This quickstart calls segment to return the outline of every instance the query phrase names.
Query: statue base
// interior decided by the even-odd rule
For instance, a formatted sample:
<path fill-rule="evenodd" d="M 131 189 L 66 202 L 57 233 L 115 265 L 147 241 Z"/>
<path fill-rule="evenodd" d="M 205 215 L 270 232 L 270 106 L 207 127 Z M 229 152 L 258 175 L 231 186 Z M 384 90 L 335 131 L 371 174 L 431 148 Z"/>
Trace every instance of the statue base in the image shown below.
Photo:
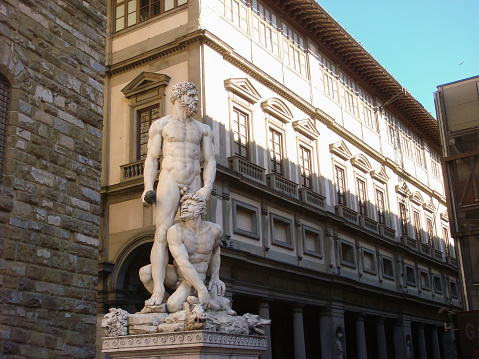
<path fill-rule="evenodd" d="M 164 359 L 177 359 L 181 358 L 196 359 L 212 359 L 229 358 L 233 357 L 236 359 L 257 359 L 261 353 L 267 349 L 267 338 L 263 336 L 234 334 L 201 330 L 190 331 L 121 336 L 117 337 L 104 337 L 103 340 L 102 352 L 109 355 L 115 359 L 120 358 L 153 359 L 159 358 Z"/>

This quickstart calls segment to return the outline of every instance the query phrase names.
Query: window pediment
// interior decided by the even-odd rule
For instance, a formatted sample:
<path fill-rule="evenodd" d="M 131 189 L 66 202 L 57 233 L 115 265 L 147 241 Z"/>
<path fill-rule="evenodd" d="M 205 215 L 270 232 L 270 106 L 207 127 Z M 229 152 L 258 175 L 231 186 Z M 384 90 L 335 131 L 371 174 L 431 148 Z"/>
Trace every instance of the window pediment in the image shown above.
<path fill-rule="evenodd" d="M 433 213 L 436 211 L 436 207 L 434 206 L 433 201 L 431 198 L 430 200 L 426 202 L 423 204 L 423 208 L 427 211 Z"/>
<path fill-rule="evenodd" d="M 406 182 L 404 180 L 402 183 L 396 186 L 396 192 L 399 194 L 403 195 L 404 197 L 408 197 L 411 193 L 411 192 L 407 186 Z"/>
<path fill-rule="evenodd" d="M 377 169 L 370 172 L 372 178 L 384 184 L 385 184 L 389 181 L 389 177 L 388 177 L 384 168 L 382 167 L 377 168 Z"/>
<path fill-rule="evenodd" d="M 311 140 L 317 140 L 320 134 L 310 119 L 306 119 L 302 120 L 298 120 L 292 123 L 294 130 L 302 134 Z"/>
<path fill-rule="evenodd" d="M 449 219 L 447 210 L 443 212 L 443 214 L 442 212 L 440 216 L 443 221 L 449 222 Z"/>
<path fill-rule="evenodd" d="M 225 88 L 253 104 L 257 103 L 261 98 L 261 96 L 251 83 L 247 78 L 232 78 L 224 81 Z"/>
<path fill-rule="evenodd" d="M 169 84 L 170 78 L 168 75 L 149 72 L 142 72 L 125 87 L 120 91 L 124 94 L 126 98 L 130 98 L 136 95 L 141 93 L 150 91 L 162 86 L 165 87 Z"/>
<path fill-rule="evenodd" d="M 414 203 L 418 205 L 422 205 L 424 202 L 424 200 L 422 196 L 418 191 L 415 191 L 410 194 L 410 200 Z"/>
<path fill-rule="evenodd" d="M 263 111 L 278 119 L 284 123 L 288 123 L 292 121 L 293 117 L 292 113 L 288 107 L 284 102 L 279 99 L 275 98 L 271 98 L 261 103 L 261 107 Z"/>
<path fill-rule="evenodd" d="M 351 164 L 356 168 L 357 168 L 363 172 L 366 173 L 370 172 L 372 168 L 371 164 L 365 156 L 361 154 L 358 154 L 351 158 Z"/>
<path fill-rule="evenodd" d="M 333 144 L 330 144 L 330 152 L 336 155 L 345 160 L 349 160 L 352 156 L 352 155 L 350 151 L 344 142 L 345 141 L 340 141 Z"/>

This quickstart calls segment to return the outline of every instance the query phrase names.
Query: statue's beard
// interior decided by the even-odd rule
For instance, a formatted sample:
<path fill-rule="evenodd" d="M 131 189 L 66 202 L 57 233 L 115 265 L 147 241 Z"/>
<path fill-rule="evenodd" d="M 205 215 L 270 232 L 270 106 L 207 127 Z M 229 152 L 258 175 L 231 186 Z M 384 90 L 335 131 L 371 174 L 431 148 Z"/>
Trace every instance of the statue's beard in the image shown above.
<path fill-rule="evenodd" d="M 197 102 L 194 102 L 190 104 L 187 104 L 184 100 L 180 99 L 180 103 L 185 112 L 187 116 L 192 117 L 190 116 L 195 116 L 198 112 L 199 109 L 198 108 Z"/>
<path fill-rule="evenodd" d="M 199 211 L 194 211 L 196 212 L 181 212 L 179 219 L 182 220 L 190 219 L 194 219 L 199 217 Z"/>

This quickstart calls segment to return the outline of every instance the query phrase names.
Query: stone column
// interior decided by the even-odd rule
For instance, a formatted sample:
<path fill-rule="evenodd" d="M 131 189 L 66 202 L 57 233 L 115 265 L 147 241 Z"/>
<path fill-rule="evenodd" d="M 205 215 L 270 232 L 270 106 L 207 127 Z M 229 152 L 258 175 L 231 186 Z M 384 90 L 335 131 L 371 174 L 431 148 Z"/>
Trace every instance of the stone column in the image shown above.
<path fill-rule="evenodd" d="M 303 316 L 303 311 L 301 306 L 295 306 L 293 309 L 293 319 L 294 341 L 294 347 L 295 359 L 302 359 L 306 358 L 305 341 L 304 335 Z"/>
<path fill-rule="evenodd" d="M 267 350 L 262 353 L 260 357 L 262 359 L 272 359 L 272 354 L 271 337 L 270 326 L 267 326 L 266 331 L 265 329 L 265 334 L 268 338 L 267 339 L 268 346 Z M 258 313 L 261 318 L 266 319 L 270 319 L 269 312 L 269 304 L 267 301 L 263 300 L 259 303 Z"/>
<path fill-rule="evenodd" d="M 426 342 L 425 337 L 424 328 L 423 324 L 418 324 L 417 331 L 418 354 L 418 359 L 427 359 Z"/>
<path fill-rule="evenodd" d="M 320 329 L 321 351 L 321 359 L 337 359 L 337 331 L 340 331 L 342 335 L 342 346 L 344 358 L 346 358 L 346 339 L 344 336 L 344 311 L 342 307 L 333 307 L 329 308 L 324 308 L 320 313 Z"/>
<path fill-rule="evenodd" d="M 440 354 L 439 339 L 438 341 L 437 327 L 435 326 L 433 326 L 431 330 L 431 334 L 432 354 L 432 359 L 439 359 L 441 358 Z"/>
<path fill-rule="evenodd" d="M 405 349 L 406 345 L 404 336 L 403 325 L 402 320 L 398 319 L 395 324 L 394 329 L 393 335 L 394 341 L 394 357 L 397 358 L 405 358 L 406 356 L 406 351 Z"/>
<path fill-rule="evenodd" d="M 367 359 L 367 352 L 366 339 L 364 321 L 364 316 L 360 314 L 358 314 L 356 318 L 356 330 L 357 352 L 357 358 L 360 359 Z"/>
<path fill-rule="evenodd" d="M 387 349 L 386 338 L 385 333 L 384 318 L 380 317 L 376 319 L 376 325 L 377 343 L 378 357 L 381 358 L 387 358 Z"/>
<path fill-rule="evenodd" d="M 442 343 L 444 355 L 445 358 L 456 358 L 457 356 L 456 349 L 454 345 L 454 333 L 452 329 L 449 329 L 443 334 L 442 339 Z M 452 323 L 448 323 L 448 326 L 451 327 L 453 326 Z"/>

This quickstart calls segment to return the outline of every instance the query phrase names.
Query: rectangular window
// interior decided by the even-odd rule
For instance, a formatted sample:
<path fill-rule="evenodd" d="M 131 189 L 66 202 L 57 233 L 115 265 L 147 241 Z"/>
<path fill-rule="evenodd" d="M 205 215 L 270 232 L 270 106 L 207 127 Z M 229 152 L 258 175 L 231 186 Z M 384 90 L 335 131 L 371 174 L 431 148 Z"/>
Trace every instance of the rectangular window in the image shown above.
<path fill-rule="evenodd" d="M 336 68 L 334 64 L 330 61 L 322 56 L 321 57 L 322 60 L 320 64 L 322 68 L 323 74 L 324 92 L 334 100 L 339 102 L 338 85 L 336 77 Z"/>
<path fill-rule="evenodd" d="M 260 239 L 259 230 L 259 213 L 258 208 L 242 202 L 233 199 L 233 229 L 235 233 L 256 239 Z"/>
<path fill-rule="evenodd" d="M 283 58 L 286 63 L 291 67 L 300 73 L 304 75 L 306 74 L 306 60 L 304 44 L 304 39 L 288 25 L 286 23 L 282 23 L 283 47 Z"/>
<path fill-rule="evenodd" d="M 375 252 L 372 251 L 364 248 L 363 251 L 363 271 L 372 274 L 376 274 L 376 263 L 375 256 L 376 258 Z"/>
<path fill-rule="evenodd" d="M 253 39 L 258 43 L 273 53 L 277 56 L 280 56 L 279 45 L 279 33 L 278 20 L 276 15 L 261 3 L 257 0 L 253 0 L 252 4 L 253 4 L 252 10 L 253 10 L 252 18 L 253 32 Z"/>
<path fill-rule="evenodd" d="M 249 116 L 245 113 L 235 108 L 233 108 L 232 114 L 233 118 L 232 118 L 234 150 L 234 154 L 249 159 L 248 142 L 249 144 L 248 137 Z"/>
<path fill-rule="evenodd" d="M 415 239 L 419 242 L 421 242 L 421 228 L 420 213 L 416 211 L 413 211 L 413 222 L 415 234 Z"/>
<path fill-rule="evenodd" d="M 400 144 L 401 150 L 404 155 L 410 158 L 413 158 L 410 138 L 409 130 L 406 126 L 399 122 L 398 121 L 398 125 Z"/>
<path fill-rule="evenodd" d="M 433 274 L 433 280 L 434 288 L 434 292 L 438 294 L 442 294 L 443 293 L 442 284 L 442 280 L 440 276 L 435 274 Z"/>
<path fill-rule="evenodd" d="M 311 255 L 318 257 L 322 257 L 321 231 L 303 225 L 303 245 L 305 253 Z"/>
<path fill-rule="evenodd" d="M 137 115 L 138 123 L 137 133 L 138 135 L 137 142 L 138 146 L 137 151 L 137 160 L 146 159 L 149 130 L 152 123 L 160 117 L 159 106 L 158 104 L 138 111 Z"/>
<path fill-rule="evenodd" d="M 397 142 L 397 130 L 396 126 L 397 122 L 396 118 L 391 114 L 387 112 L 385 114 L 387 124 L 388 138 L 388 143 L 394 147 L 395 148 L 397 148 L 398 143 Z"/>
<path fill-rule="evenodd" d="M 408 214 L 406 205 L 402 202 L 400 202 L 399 205 L 400 218 L 401 230 L 401 234 L 407 236 L 408 234 L 408 227 L 407 229 L 408 221 Z"/>
<path fill-rule="evenodd" d="M 426 227 L 428 244 L 432 247 L 434 243 L 433 241 L 434 239 L 433 222 L 431 218 L 427 217 L 426 220 Z"/>
<path fill-rule="evenodd" d="M 356 84 L 347 76 L 344 73 L 340 72 L 340 80 L 342 87 L 341 86 L 342 99 L 344 107 L 352 114 L 357 117 L 359 116 L 358 98 L 357 95 Z"/>
<path fill-rule="evenodd" d="M 291 249 L 293 249 L 292 232 L 292 222 L 290 219 L 279 216 L 273 213 L 270 213 L 272 239 L 273 244 Z"/>
<path fill-rule="evenodd" d="M 340 168 L 342 167 L 335 166 L 335 172 L 337 191 L 337 204 L 347 205 L 346 204 L 346 200 L 345 195 L 346 191 L 345 178 L 345 174 L 344 169 Z"/>
<path fill-rule="evenodd" d="M 248 4 L 243 0 L 224 0 L 224 13 L 226 18 L 243 31 L 248 32 L 248 20 L 247 16 L 248 12 Z"/>
<path fill-rule="evenodd" d="M 340 249 L 341 251 L 341 264 L 351 267 L 356 267 L 355 260 L 354 245 L 351 243 L 343 241 L 341 241 Z"/>
<path fill-rule="evenodd" d="M 271 128 L 269 129 L 270 141 L 270 146 L 269 150 L 270 156 L 270 170 L 281 175 L 283 174 L 283 151 L 282 138 L 282 134 L 275 130 Z"/>
<path fill-rule="evenodd" d="M 415 268 L 409 265 L 405 265 L 406 279 L 406 284 L 412 286 L 416 287 L 417 283 L 416 276 L 416 272 Z"/>
<path fill-rule="evenodd" d="M 381 224 L 385 224 L 385 208 L 384 193 L 381 189 L 376 189 L 376 203 L 377 209 L 378 223 Z"/>
<path fill-rule="evenodd" d="M 367 216 L 366 194 L 366 185 L 364 180 L 357 178 L 356 181 L 356 189 L 357 193 L 359 214 L 366 216 Z"/>
<path fill-rule="evenodd" d="M 115 31 L 119 31 L 168 11 L 187 3 L 187 0 L 115 0 Z"/>
<path fill-rule="evenodd" d="M 372 97 L 366 92 L 360 88 L 359 90 L 360 106 L 360 117 L 364 124 L 378 133 L 378 127 L 375 119 L 373 110 L 374 106 L 374 102 Z"/>
<path fill-rule="evenodd" d="M 422 145 L 419 137 L 413 134 L 411 134 L 411 140 L 413 148 L 414 156 L 415 163 L 422 167 L 424 167 L 424 155 Z"/>
<path fill-rule="evenodd" d="M 307 188 L 311 188 L 311 151 L 303 146 L 299 146 L 300 165 L 301 175 L 301 182 L 302 186 Z"/>
<path fill-rule="evenodd" d="M 431 150 L 430 153 L 431 162 L 432 166 L 432 173 L 434 178 L 441 180 L 441 160 L 439 155 L 435 152 Z"/>
<path fill-rule="evenodd" d="M 386 257 L 382 257 L 382 261 L 383 277 L 392 280 L 394 280 L 394 267 L 393 260 L 390 258 Z"/>
<path fill-rule="evenodd" d="M 420 270 L 420 281 L 421 289 L 424 290 L 430 290 L 430 284 L 429 277 L 429 273 L 423 270 Z"/>
<path fill-rule="evenodd" d="M 444 225 L 442 229 L 443 231 L 443 238 L 445 245 L 446 250 L 446 254 L 452 257 L 454 257 L 454 249 L 451 245 L 451 241 L 449 235 L 449 231 L 448 227 L 444 227 Z"/>

